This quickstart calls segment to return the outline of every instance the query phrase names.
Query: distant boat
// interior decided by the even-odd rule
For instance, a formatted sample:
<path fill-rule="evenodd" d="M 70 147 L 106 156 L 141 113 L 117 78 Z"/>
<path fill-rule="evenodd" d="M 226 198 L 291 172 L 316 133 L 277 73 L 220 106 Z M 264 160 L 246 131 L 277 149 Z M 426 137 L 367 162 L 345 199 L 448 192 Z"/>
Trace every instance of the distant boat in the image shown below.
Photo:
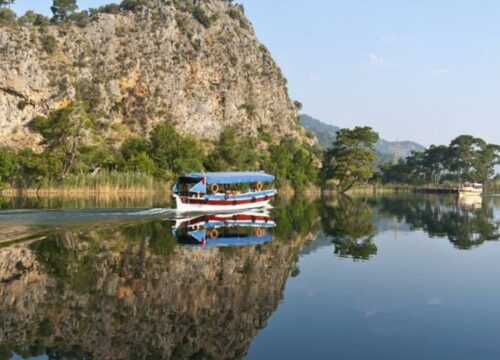
<path fill-rule="evenodd" d="M 181 244 L 196 246 L 211 247 L 258 245 L 273 241 L 273 236 L 267 232 L 270 228 L 274 228 L 276 224 L 273 220 L 270 215 L 264 212 L 245 212 L 241 213 L 225 213 L 201 215 L 188 218 L 178 219 L 173 228 L 173 234 Z"/>
<path fill-rule="evenodd" d="M 458 188 L 459 195 L 467 196 L 470 195 L 477 196 L 482 194 L 483 192 L 483 185 L 480 183 L 469 183 L 468 182 L 461 184 Z"/>
<path fill-rule="evenodd" d="M 204 212 L 237 211 L 249 209 L 254 209 L 266 207 L 276 196 L 278 190 L 264 184 L 269 184 L 276 180 L 274 176 L 261 172 L 196 172 L 189 173 L 179 178 L 173 189 L 173 196 L 176 202 L 176 209 L 182 212 Z"/>

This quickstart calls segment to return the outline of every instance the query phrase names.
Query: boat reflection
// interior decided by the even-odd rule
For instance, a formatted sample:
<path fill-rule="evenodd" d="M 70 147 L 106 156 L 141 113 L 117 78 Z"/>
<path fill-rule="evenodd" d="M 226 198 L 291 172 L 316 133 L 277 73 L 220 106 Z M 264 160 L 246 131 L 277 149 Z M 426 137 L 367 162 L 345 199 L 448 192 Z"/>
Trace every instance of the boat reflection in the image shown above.
<path fill-rule="evenodd" d="M 483 204 L 483 200 L 481 195 L 469 195 L 467 196 L 459 196 L 458 199 L 458 206 L 463 209 L 470 210 L 476 210 L 481 209 Z"/>
<path fill-rule="evenodd" d="M 232 246 L 261 245 L 267 243 L 273 240 L 273 236 L 270 231 L 276 224 L 267 212 L 244 212 L 228 214 L 227 213 L 217 214 L 207 214 L 178 219 L 173 227 L 173 233 L 179 243 L 185 245 L 207 247 L 205 248 Z"/>

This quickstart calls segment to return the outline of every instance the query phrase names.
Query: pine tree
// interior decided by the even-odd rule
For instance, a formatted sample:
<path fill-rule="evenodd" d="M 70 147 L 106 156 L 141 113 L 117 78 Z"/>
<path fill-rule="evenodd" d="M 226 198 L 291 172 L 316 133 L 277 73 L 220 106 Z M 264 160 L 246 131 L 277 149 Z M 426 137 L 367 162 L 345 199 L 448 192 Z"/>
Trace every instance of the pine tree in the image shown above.
<path fill-rule="evenodd" d="M 53 19 L 56 21 L 64 21 L 73 13 L 78 9 L 77 2 L 76 0 L 53 0 L 53 6 L 51 6 L 51 10 L 53 13 Z M 6 0 L 0 0 L 1 2 Z"/>

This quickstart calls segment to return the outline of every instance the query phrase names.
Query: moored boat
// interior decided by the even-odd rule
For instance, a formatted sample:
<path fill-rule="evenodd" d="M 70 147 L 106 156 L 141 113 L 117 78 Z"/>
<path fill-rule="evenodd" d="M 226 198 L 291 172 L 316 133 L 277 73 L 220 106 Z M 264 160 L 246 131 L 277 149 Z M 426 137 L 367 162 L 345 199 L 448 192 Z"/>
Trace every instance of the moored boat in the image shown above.
<path fill-rule="evenodd" d="M 459 195 L 472 195 L 477 196 L 482 194 L 483 192 L 483 185 L 480 183 L 462 183 L 458 188 Z"/>
<path fill-rule="evenodd" d="M 249 209 L 254 209 L 266 207 L 276 196 L 277 190 L 268 186 L 275 180 L 274 176 L 261 172 L 196 172 L 189 173 L 179 178 L 173 189 L 177 210 L 183 212 L 192 212 L 239 211 Z"/>

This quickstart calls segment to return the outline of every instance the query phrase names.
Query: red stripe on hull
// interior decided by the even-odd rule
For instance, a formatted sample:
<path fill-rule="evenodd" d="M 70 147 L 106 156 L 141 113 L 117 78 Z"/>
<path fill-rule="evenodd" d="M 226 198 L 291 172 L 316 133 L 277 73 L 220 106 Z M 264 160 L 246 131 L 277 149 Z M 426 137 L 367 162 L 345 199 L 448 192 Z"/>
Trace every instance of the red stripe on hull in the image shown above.
<path fill-rule="evenodd" d="M 216 214 L 212 215 L 204 215 L 191 219 L 184 224 L 188 225 L 197 224 L 201 222 L 217 221 L 221 222 L 242 221 L 249 221 L 256 222 L 254 221 L 265 222 L 272 221 L 272 218 L 270 216 L 239 214 L 228 216 L 224 216 Z"/>
<path fill-rule="evenodd" d="M 228 206 L 232 206 L 246 204 L 256 203 L 269 201 L 274 199 L 274 195 L 270 196 L 258 198 L 252 199 L 253 198 L 244 199 L 224 200 L 226 199 L 216 200 L 208 200 L 195 198 L 181 197 L 181 201 L 186 204 L 207 205 Z"/>

